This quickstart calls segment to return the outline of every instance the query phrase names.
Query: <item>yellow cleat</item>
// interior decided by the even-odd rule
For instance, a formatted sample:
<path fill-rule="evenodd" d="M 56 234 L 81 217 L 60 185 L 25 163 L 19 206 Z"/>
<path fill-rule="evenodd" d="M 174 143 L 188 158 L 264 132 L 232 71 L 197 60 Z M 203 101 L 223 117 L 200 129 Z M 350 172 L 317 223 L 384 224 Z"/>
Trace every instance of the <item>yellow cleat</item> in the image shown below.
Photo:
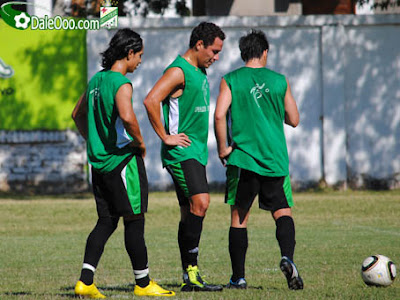
<path fill-rule="evenodd" d="M 75 287 L 75 295 L 79 296 L 80 297 L 99 299 L 103 299 L 107 297 L 101 293 L 97 288 L 94 283 L 90 285 L 87 285 L 82 282 L 83 281 L 78 281 Z"/>
<path fill-rule="evenodd" d="M 164 296 L 168 297 L 172 296 L 175 296 L 175 292 L 166 290 L 161 287 L 155 282 L 151 279 L 150 284 L 143 288 L 137 285 L 135 285 L 134 291 L 134 295 L 139 296 L 159 296 L 157 297 Z"/>

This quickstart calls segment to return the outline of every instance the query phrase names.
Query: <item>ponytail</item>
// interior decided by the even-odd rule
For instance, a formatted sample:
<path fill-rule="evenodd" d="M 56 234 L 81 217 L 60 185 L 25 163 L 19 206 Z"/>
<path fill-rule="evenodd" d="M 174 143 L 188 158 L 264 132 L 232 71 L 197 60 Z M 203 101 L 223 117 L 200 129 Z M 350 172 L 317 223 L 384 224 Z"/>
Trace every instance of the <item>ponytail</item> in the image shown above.
<path fill-rule="evenodd" d="M 128 56 L 130 50 L 132 49 L 134 53 L 141 51 L 143 47 L 143 41 L 139 34 L 130 29 L 126 28 L 118 30 L 111 40 L 108 47 L 105 51 L 101 53 L 102 57 L 102 67 L 107 70 L 111 69 L 112 65 L 118 60 L 122 59 Z"/>

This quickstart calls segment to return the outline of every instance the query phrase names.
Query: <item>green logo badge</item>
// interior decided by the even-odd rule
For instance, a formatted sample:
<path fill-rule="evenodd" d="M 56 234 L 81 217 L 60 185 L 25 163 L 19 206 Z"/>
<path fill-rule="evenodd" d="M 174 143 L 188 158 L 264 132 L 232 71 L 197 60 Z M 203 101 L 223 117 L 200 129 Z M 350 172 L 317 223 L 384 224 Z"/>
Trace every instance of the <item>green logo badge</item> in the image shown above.
<path fill-rule="evenodd" d="M 100 10 L 100 27 L 104 29 L 104 27 L 109 29 L 118 27 L 118 7 L 101 7 Z"/>
<path fill-rule="evenodd" d="M 28 28 L 30 24 L 31 20 L 31 16 L 27 13 L 23 12 L 17 10 L 12 7 L 14 5 L 27 5 L 27 3 L 23 2 L 7 2 L 9 3 L 4 3 L 0 8 L 0 14 L 3 19 L 5 23 L 12 27 L 20 30 L 24 30 Z"/>

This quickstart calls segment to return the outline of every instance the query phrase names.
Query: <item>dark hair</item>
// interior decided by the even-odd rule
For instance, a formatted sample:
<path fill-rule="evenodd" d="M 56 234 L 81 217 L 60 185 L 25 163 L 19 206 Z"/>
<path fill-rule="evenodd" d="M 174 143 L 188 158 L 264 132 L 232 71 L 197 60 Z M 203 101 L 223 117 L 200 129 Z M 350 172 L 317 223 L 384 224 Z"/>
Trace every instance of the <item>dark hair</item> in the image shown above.
<path fill-rule="evenodd" d="M 225 35 L 221 28 L 214 24 L 215 23 L 201 22 L 200 24 L 193 29 L 190 38 L 189 48 L 193 48 L 196 45 L 197 41 L 202 40 L 204 44 L 204 47 L 208 47 L 209 45 L 213 44 L 214 40 L 218 37 L 222 40 L 226 39 L 225 38 Z"/>
<path fill-rule="evenodd" d="M 269 44 L 266 36 L 263 32 L 258 30 L 252 29 L 252 31 L 246 35 L 240 38 L 239 46 L 241 53 L 241 57 L 244 62 L 246 62 L 254 58 L 261 58 L 264 51 L 269 49 Z"/>
<path fill-rule="evenodd" d="M 132 49 L 134 53 L 141 51 L 143 47 L 143 41 L 139 34 L 128 28 L 124 28 L 117 31 L 110 41 L 109 46 L 107 50 L 101 53 L 102 57 L 102 66 L 107 70 L 111 68 L 115 61 L 119 60 L 128 56 L 130 50 Z"/>

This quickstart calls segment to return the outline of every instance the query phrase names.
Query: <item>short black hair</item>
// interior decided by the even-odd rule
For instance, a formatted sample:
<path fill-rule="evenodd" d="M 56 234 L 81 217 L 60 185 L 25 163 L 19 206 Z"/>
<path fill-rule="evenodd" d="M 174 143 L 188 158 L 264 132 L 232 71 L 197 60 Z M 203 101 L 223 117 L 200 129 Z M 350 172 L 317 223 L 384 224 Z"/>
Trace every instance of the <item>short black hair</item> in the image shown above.
<path fill-rule="evenodd" d="M 239 42 L 239 46 L 241 53 L 241 57 L 244 62 L 246 62 L 254 58 L 260 58 L 265 50 L 269 50 L 269 44 L 265 33 L 259 30 L 252 29 L 252 31 L 246 35 L 241 37 Z"/>
<path fill-rule="evenodd" d="M 128 56 L 130 50 L 133 50 L 134 53 L 140 52 L 143 47 L 143 41 L 139 34 L 132 30 L 127 28 L 119 29 L 112 38 L 110 42 L 107 50 L 101 53 L 102 57 L 102 66 L 107 70 L 111 69 L 112 65 L 117 61 Z"/>
<path fill-rule="evenodd" d="M 193 29 L 190 38 L 189 48 L 193 48 L 196 45 L 197 41 L 202 40 L 204 44 L 204 47 L 207 47 L 212 44 L 217 37 L 223 40 L 225 39 L 225 35 L 221 28 L 216 25 L 213 23 L 205 22 L 201 22 L 200 24 Z"/>

